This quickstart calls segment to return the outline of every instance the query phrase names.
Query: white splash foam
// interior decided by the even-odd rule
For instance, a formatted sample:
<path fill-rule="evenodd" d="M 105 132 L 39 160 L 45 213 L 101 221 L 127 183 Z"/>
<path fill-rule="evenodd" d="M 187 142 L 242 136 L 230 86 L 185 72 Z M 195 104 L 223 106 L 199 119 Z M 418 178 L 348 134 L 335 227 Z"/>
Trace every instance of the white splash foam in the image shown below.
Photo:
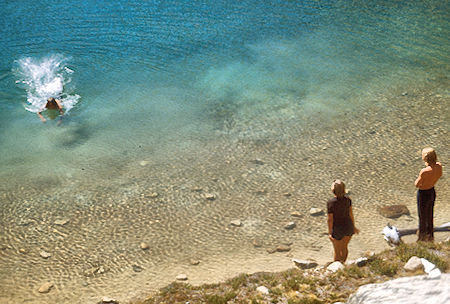
<path fill-rule="evenodd" d="M 71 94 L 65 91 L 65 86 L 71 82 L 70 75 L 75 72 L 66 66 L 68 59 L 62 55 L 56 54 L 38 59 L 30 57 L 22 58 L 16 62 L 18 66 L 16 72 L 19 79 L 15 82 L 25 89 L 27 94 L 27 100 L 24 107 L 31 112 L 36 112 L 41 111 L 44 107 L 48 98 L 53 97 L 60 99 L 67 113 L 79 100 L 80 96 L 76 94 Z"/>

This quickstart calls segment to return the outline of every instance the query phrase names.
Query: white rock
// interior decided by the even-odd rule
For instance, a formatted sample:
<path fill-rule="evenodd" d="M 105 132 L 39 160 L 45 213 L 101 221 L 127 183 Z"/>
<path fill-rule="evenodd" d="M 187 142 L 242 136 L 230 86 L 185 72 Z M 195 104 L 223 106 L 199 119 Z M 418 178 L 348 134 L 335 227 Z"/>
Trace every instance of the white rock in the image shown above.
<path fill-rule="evenodd" d="M 261 293 L 264 294 L 269 294 L 269 289 L 267 287 L 263 286 L 258 286 L 256 290 Z"/>
<path fill-rule="evenodd" d="M 421 259 L 416 256 L 412 256 L 407 262 L 404 266 L 404 269 L 407 271 L 414 272 L 424 268 Z"/>
<path fill-rule="evenodd" d="M 184 281 L 188 280 L 188 278 L 186 274 L 179 274 L 176 278 L 176 280 Z"/>
<path fill-rule="evenodd" d="M 337 261 L 336 261 L 332 263 L 327 267 L 327 271 L 333 272 L 337 272 L 339 270 L 344 268 L 344 266 L 341 262 Z"/>
<path fill-rule="evenodd" d="M 142 161 L 140 161 L 140 165 L 143 166 L 149 165 L 148 164 L 149 162 L 144 160 Z"/>
<path fill-rule="evenodd" d="M 316 261 L 312 260 L 306 260 L 292 259 L 292 260 L 296 266 L 302 269 L 308 269 L 313 268 L 319 265 L 318 264 Z"/>
<path fill-rule="evenodd" d="M 369 284 L 360 287 L 356 293 L 349 298 L 347 304 L 378 304 L 382 303 L 397 304 L 421 304 L 425 303 L 442 304 L 446 304 L 450 303 L 450 274 L 443 274 L 440 278 L 433 280 L 429 280 L 427 275 L 400 278 L 379 284 Z"/>
<path fill-rule="evenodd" d="M 424 271 L 429 274 L 432 270 L 436 268 L 436 266 L 434 264 L 423 258 L 421 258 L 421 261 L 424 267 Z"/>
<path fill-rule="evenodd" d="M 431 279 L 436 279 L 440 278 L 441 274 L 442 274 L 440 270 L 437 268 L 435 268 L 428 273 L 428 278 Z"/>
<path fill-rule="evenodd" d="M 318 208 L 311 208 L 309 212 L 311 216 L 319 216 L 324 214 L 324 211 L 322 209 Z"/>

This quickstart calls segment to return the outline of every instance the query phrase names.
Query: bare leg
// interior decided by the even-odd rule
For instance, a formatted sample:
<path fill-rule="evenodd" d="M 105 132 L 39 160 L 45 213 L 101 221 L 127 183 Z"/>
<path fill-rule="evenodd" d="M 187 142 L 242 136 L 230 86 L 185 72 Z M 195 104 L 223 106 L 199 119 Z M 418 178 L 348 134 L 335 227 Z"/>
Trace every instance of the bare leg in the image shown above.
<path fill-rule="evenodd" d="M 334 261 L 339 261 L 340 259 L 341 250 L 339 245 L 341 244 L 338 244 L 342 241 L 338 240 L 332 240 L 332 242 L 334 250 Z"/>
<path fill-rule="evenodd" d="M 344 236 L 342 240 L 343 244 L 342 245 L 342 251 L 341 258 L 342 258 L 341 262 L 344 264 L 348 256 L 348 245 L 351 239 L 351 236 Z"/>

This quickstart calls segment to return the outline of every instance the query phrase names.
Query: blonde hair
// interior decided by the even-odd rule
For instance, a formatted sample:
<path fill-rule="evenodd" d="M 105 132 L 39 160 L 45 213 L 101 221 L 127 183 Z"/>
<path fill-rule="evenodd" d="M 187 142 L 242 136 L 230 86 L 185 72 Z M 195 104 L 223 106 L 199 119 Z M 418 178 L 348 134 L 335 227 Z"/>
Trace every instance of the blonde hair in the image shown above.
<path fill-rule="evenodd" d="M 435 164 L 437 160 L 437 156 L 435 151 L 433 148 L 429 147 L 422 149 L 422 157 L 424 161 L 428 164 Z"/>
<path fill-rule="evenodd" d="M 345 194 L 345 185 L 342 181 L 337 179 L 332 183 L 331 188 L 332 192 L 338 197 L 343 197 Z"/>

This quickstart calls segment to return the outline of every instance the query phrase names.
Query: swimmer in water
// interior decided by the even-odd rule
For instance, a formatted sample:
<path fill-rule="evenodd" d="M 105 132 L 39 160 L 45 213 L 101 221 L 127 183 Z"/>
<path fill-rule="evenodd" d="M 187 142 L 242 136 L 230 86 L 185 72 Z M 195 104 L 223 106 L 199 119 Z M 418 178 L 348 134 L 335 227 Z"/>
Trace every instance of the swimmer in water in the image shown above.
<path fill-rule="evenodd" d="M 51 97 L 47 99 L 47 102 L 45 106 L 42 110 L 37 113 L 38 116 L 44 124 L 46 120 L 42 114 L 43 110 L 47 110 L 47 112 L 48 118 L 52 120 L 59 116 L 63 116 L 64 115 L 64 111 L 60 100 L 58 100 L 52 97 Z M 61 123 L 61 119 L 58 123 L 58 124 Z"/>

